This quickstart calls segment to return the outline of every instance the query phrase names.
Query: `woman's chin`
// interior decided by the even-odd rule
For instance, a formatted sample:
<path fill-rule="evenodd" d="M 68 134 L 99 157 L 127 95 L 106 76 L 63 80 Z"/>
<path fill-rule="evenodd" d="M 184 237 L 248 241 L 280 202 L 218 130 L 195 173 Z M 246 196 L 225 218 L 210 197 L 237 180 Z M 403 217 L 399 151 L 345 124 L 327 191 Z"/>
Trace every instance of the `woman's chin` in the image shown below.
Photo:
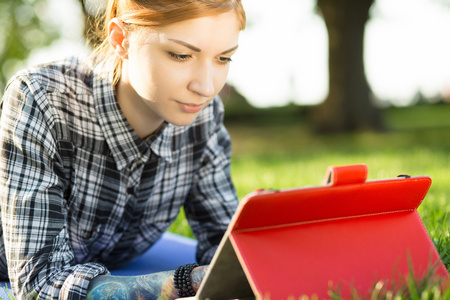
<path fill-rule="evenodd" d="M 198 114 L 192 114 L 194 115 L 184 117 L 182 118 L 174 118 L 170 120 L 165 120 L 169 123 L 176 126 L 182 127 L 191 125 L 195 120 Z"/>

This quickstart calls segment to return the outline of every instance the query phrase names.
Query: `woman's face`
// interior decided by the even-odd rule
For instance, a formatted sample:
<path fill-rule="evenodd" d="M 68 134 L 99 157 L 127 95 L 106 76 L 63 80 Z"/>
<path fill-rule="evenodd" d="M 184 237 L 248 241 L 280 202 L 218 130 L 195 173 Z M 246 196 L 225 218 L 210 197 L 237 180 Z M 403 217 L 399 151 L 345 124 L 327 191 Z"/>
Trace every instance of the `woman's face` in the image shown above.
<path fill-rule="evenodd" d="M 237 15 L 233 11 L 216 15 L 188 20 L 157 29 L 143 29 L 141 33 L 134 32 L 130 34 L 129 40 L 128 57 L 124 60 L 122 78 L 119 84 L 128 86 L 127 98 L 133 102 L 142 100 L 145 104 L 145 111 L 139 110 L 140 115 L 153 123 L 166 121 L 175 125 L 184 126 L 191 124 L 199 113 L 217 94 L 225 84 L 229 68 L 231 57 L 237 49 L 240 30 Z"/>

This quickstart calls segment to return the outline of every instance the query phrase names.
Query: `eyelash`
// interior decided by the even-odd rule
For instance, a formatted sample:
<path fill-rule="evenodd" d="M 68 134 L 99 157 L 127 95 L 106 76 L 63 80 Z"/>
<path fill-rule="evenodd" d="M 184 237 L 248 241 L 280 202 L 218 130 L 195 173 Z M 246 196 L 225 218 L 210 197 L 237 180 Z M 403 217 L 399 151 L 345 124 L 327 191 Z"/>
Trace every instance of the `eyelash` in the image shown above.
<path fill-rule="evenodd" d="M 193 57 L 192 56 L 188 54 L 177 54 L 172 52 L 168 52 L 169 56 L 174 60 L 178 62 L 185 62 L 189 59 Z M 223 65 L 225 65 L 233 61 L 232 60 L 232 59 L 228 57 L 219 57 L 219 63 Z"/>
<path fill-rule="evenodd" d="M 220 63 L 226 65 L 224 64 L 228 64 L 232 62 L 232 59 L 228 57 L 220 57 L 219 59 Z"/>
<path fill-rule="evenodd" d="M 193 56 L 186 54 L 178 54 L 171 52 L 169 52 L 169 56 L 176 61 L 182 62 L 186 61 Z"/>

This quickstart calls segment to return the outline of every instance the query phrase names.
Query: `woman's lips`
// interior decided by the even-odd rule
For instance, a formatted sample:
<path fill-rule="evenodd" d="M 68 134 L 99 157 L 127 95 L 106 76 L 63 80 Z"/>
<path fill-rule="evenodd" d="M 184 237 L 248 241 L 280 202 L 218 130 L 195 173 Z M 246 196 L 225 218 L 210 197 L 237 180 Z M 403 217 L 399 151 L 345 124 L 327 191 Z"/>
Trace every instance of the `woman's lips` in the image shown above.
<path fill-rule="evenodd" d="M 187 113 L 197 113 L 201 111 L 204 105 L 205 104 L 200 104 L 184 103 L 177 101 L 176 101 L 179 106 L 181 109 L 183 111 Z"/>

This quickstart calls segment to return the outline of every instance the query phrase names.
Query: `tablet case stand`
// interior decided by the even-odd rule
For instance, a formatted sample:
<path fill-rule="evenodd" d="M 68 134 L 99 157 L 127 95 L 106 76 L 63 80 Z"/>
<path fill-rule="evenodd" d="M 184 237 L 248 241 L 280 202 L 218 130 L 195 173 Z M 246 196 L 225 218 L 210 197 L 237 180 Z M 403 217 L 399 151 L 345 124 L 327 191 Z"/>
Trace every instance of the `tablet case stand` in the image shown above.
<path fill-rule="evenodd" d="M 364 164 L 338 167 L 330 167 L 327 172 L 324 186 L 278 191 L 258 190 L 243 199 L 231 222 L 197 294 L 196 299 L 268 299 L 275 300 L 317 295 L 319 299 L 330 298 L 328 294 L 331 285 L 340 290 L 342 298 L 349 297 L 352 289 L 365 297 L 376 282 L 404 278 L 413 271 L 417 279 L 425 276 L 432 265 L 435 269 L 436 275 L 447 281 L 448 274 L 425 228 L 417 211 L 431 184 L 431 178 L 424 176 L 413 177 L 403 176 L 393 179 L 367 181 L 367 168 Z"/>

